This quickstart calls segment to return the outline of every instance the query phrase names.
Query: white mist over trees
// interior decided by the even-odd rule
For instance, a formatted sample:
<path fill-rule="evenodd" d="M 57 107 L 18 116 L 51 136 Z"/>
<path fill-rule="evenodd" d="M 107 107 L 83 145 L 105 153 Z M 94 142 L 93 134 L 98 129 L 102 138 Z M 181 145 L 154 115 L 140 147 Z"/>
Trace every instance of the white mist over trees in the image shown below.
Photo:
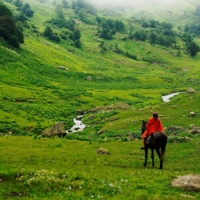
<path fill-rule="evenodd" d="M 96 0 L 86 0 L 86 1 L 98 6 L 102 7 L 103 6 L 121 6 L 127 9 L 133 9 L 136 11 L 144 10 L 148 10 L 148 11 L 153 9 L 153 10 L 157 8 L 171 10 L 177 10 L 185 8 L 193 8 L 198 4 L 200 4 L 199 0 L 133 0 L 135 1 L 129 0 L 100 0 L 102 1 Z"/>

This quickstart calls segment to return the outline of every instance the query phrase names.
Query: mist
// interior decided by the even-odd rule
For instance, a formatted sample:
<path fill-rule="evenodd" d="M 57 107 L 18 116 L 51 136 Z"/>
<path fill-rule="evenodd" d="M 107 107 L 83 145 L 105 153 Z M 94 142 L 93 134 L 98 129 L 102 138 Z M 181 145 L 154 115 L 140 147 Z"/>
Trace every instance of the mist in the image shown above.
<path fill-rule="evenodd" d="M 171 11 L 179 10 L 187 8 L 188 9 L 193 9 L 198 4 L 200 4 L 199 0 L 133 0 L 135 1 L 131 0 L 85 0 L 88 2 L 99 7 L 110 6 L 111 8 L 111 6 L 115 7 L 116 6 L 120 6 L 126 9 L 137 11 L 146 10 L 162 9 L 166 10 Z"/>

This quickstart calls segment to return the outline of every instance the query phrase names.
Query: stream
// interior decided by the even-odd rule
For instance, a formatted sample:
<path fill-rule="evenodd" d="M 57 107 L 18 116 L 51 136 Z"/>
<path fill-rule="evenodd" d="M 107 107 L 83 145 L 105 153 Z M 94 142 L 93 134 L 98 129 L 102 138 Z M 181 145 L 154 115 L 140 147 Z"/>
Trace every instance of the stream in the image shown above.
<path fill-rule="evenodd" d="M 177 92 L 175 93 L 174 93 L 167 95 L 162 96 L 163 101 L 166 102 L 170 102 L 170 99 L 175 96 L 183 92 Z"/>
<path fill-rule="evenodd" d="M 80 132 L 78 131 L 83 131 L 86 126 L 86 125 L 82 123 L 82 119 L 83 115 L 78 115 L 77 117 L 73 119 L 74 123 L 74 126 L 72 127 L 68 130 L 66 130 L 66 133 L 70 134 L 71 133 Z M 165 102 L 169 102 L 171 98 L 183 92 L 177 92 L 175 93 L 174 93 L 167 95 L 162 96 L 163 101 Z"/>
<path fill-rule="evenodd" d="M 73 119 L 74 123 L 73 127 L 72 127 L 68 130 L 65 132 L 69 134 L 69 133 L 73 133 L 78 132 L 84 130 L 84 129 L 86 126 L 86 125 L 82 123 L 82 119 L 83 115 L 78 115 L 77 117 Z"/>

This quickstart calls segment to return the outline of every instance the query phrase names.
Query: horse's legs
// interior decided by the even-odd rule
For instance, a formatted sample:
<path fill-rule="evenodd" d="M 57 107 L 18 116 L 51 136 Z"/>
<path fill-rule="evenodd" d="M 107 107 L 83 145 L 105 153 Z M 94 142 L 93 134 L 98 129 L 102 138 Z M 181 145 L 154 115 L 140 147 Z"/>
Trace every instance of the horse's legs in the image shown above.
<path fill-rule="evenodd" d="M 151 155 L 152 163 L 152 167 L 154 167 L 154 149 L 151 149 Z"/>
<path fill-rule="evenodd" d="M 164 155 L 162 153 L 162 156 L 159 150 L 160 149 L 156 149 L 156 151 L 158 155 L 160 161 L 160 165 L 159 169 L 163 169 L 163 165 Z"/>
<path fill-rule="evenodd" d="M 143 165 L 145 168 L 147 164 L 148 153 L 148 150 L 149 149 L 145 148 L 145 161 Z"/>
<path fill-rule="evenodd" d="M 166 148 L 166 143 L 165 145 L 161 147 L 161 151 L 160 160 L 160 168 L 158 169 L 163 169 L 163 164 L 165 152 Z"/>

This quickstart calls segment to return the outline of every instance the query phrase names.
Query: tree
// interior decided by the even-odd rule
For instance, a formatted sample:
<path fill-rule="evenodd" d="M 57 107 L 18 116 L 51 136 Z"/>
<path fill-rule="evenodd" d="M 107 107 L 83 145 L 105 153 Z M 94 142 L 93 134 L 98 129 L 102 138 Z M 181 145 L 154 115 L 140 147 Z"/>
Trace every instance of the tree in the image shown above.
<path fill-rule="evenodd" d="M 75 40 L 74 44 L 77 48 L 81 47 L 81 43 L 79 39 L 77 40 Z"/>
<path fill-rule="evenodd" d="M 149 26 L 152 28 L 156 28 L 157 22 L 154 20 L 149 20 Z"/>
<path fill-rule="evenodd" d="M 165 46 L 166 45 L 166 41 L 163 35 L 159 34 L 161 35 L 158 35 L 157 39 L 157 43 L 160 45 Z"/>
<path fill-rule="evenodd" d="M 200 16 L 200 5 L 196 5 L 196 9 L 195 13 L 196 15 Z"/>
<path fill-rule="evenodd" d="M 43 35 L 48 37 L 52 35 L 53 33 L 52 29 L 48 26 L 47 26 L 44 31 Z"/>
<path fill-rule="evenodd" d="M 34 13 L 34 11 L 30 9 L 26 9 L 25 14 L 27 17 L 32 17 Z"/>
<path fill-rule="evenodd" d="M 23 43 L 24 41 L 24 37 L 22 31 L 17 27 L 15 22 L 12 16 L 12 14 L 10 10 L 5 6 L 4 5 L 0 5 L 0 37 L 4 38 L 8 43 L 17 48 L 19 48 L 19 43 Z"/>
<path fill-rule="evenodd" d="M 122 21 L 116 20 L 115 19 L 114 24 L 115 30 L 118 32 L 120 32 L 124 30 L 124 25 Z"/>
<path fill-rule="evenodd" d="M 118 43 L 115 43 L 114 50 L 116 53 L 121 53 L 121 51 L 119 47 Z"/>
<path fill-rule="evenodd" d="M 83 8 L 78 11 L 78 15 L 79 19 L 85 22 L 87 21 L 87 10 L 84 8 Z"/>
<path fill-rule="evenodd" d="M 56 7 L 55 11 L 58 18 L 62 20 L 64 20 L 64 14 L 62 10 L 62 7 L 58 4 Z"/>
<path fill-rule="evenodd" d="M 62 0 L 62 3 L 64 8 L 68 8 L 69 6 L 69 2 L 68 4 L 67 0 Z"/>
<path fill-rule="evenodd" d="M 29 9 L 30 9 L 30 5 L 27 3 L 25 3 L 22 8 L 22 11 L 25 13 L 26 10 Z"/>
<path fill-rule="evenodd" d="M 154 32 L 150 32 L 148 35 L 148 41 L 152 44 L 156 43 L 157 37 L 157 36 Z"/>
<path fill-rule="evenodd" d="M 74 40 L 79 40 L 81 37 L 81 33 L 79 29 L 76 29 L 73 31 L 74 35 Z"/>
<path fill-rule="evenodd" d="M 34 13 L 33 9 L 32 11 L 29 4 L 27 3 L 25 3 L 22 8 L 23 13 L 27 16 L 30 17 L 32 17 Z"/>
<path fill-rule="evenodd" d="M 11 17 L 12 17 L 12 12 L 5 6 L 4 5 L 0 5 L 0 16 L 4 16 L 7 15 Z"/>
<path fill-rule="evenodd" d="M 199 47 L 193 40 L 192 43 L 191 41 L 187 47 L 187 50 L 190 54 L 191 57 L 194 57 L 197 53 L 199 51 Z"/>
<path fill-rule="evenodd" d="M 139 38 L 141 41 L 145 41 L 147 37 L 147 36 L 144 30 L 142 28 L 139 32 Z"/>
<path fill-rule="evenodd" d="M 140 34 L 138 30 L 136 32 L 135 30 L 134 37 L 136 40 L 140 40 Z"/>
<path fill-rule="evenodd" d="M 14 4 L 16 7 L 20 7 L 24 5 L 23 4 L 21 0 L 16 0 L 14 3 Z"/>

